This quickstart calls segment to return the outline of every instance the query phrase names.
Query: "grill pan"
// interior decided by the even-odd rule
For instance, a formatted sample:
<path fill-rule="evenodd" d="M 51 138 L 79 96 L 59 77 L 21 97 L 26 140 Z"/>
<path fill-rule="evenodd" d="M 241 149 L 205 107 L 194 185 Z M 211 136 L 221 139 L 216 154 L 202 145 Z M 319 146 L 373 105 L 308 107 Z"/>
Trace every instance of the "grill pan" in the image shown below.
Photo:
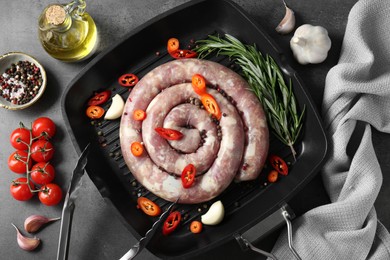
<path fill-rule="evenodd" d="M 172 59 L 166 51 L 166 42 L 171 37 L 177 37 L 183 45 L 198 39 L 204 39 L 210 34 L 229 34 L 248 44 L 254 43 L 262 53 L 271 55 L 280 66 L 287 80 L 291 79 L 299 109 L 306 108 L 303 131 L 295 147 L 298 159 L 294 163 L 290 150 L 271 135 L 270 146 L 270 153 L 275 153 L 291 163 L 289 175 L 281 178 L 275 184 L 266 184 L 266 168 L 257 180 L 243 183 L 233 183 L 219 196 L 212 201 L 195 205 L 178 205 L 178 209 L 184 217 L 180 227 L 169 236 L 165 237 L 158 232 L 146 248 L 160 258 L 187 258 L 201 254 L 233 239 L 239 234 L 249 234 L 261 237 L 268 231 L 280 224 L 275 215 L 299 190 L 313 178 L 323 164 L 327 151 L 327 139 L 320 118 L 312 101 L 295 72 L 287 63 L 285 58 L 277 46 L 266 34 L 262 28 L 251 20 L 242 8 L 230 1 L 216 0 L 195 0 L 182 5 L 160 15 L 132 31 L 122 40 L 94 58 L 67 87 L 61 101 L 62 112 L 69 133 L 76 150 L 80 154 L 80 148 L 91 142 L 95 148 L 86 169 L 89 176 L 105 200 L 112 206 L 113 210 L 135 237 L 140 239 L 152 225 L 156 218 L 147 216 L 136 207 L 137 196 L 145 196 L 154 201 L 164 209 L 169 206 L 168 202 L 150 193 L 135 180 L 122 158 L 119 140 L 119 130 L 120 120 L 111 121 L 99 120 L 92 121 L 85 116 L 86 102 L 95 92 L 110 89 L 113 95 L 118 93 L 126 100 L 129 90 L 118 85 L 117 79 L 124 73 L 135 73 L 141 78 L 152 69 Z M 221 225 L 205 227 L 201 234 L 195 236 L 189 232 L 188 227 L 190 222 L 206 212 L 209 206 L 216 200 L 222 200 L 226 213 Z M 230 61 L 223 57 L 209 58 L 229 67 Z M 195 13 L 202 13 L 202 19 L 189 20 Z M 108 109 L 109 103 L 103 108 Z"/>

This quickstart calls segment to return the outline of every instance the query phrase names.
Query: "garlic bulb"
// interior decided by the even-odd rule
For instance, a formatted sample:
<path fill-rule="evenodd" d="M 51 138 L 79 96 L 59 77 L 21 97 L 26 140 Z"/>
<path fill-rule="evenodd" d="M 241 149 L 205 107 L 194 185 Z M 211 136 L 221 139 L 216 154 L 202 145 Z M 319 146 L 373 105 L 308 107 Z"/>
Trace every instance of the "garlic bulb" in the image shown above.
<path fill-rule="evenodd" d="M 25 230 L 30 233 L 33 233 L 39 230 L 43 225 L 53 221 L 59 220 L 61 218 L 51 218 L 51 219 L 44 216 L 38 215 L 32 215 L 25 219 L 24 226 Z"/>
<path fill-rule="evenodd" d="M 295 33 L 290 42 L 290 46 L 297 61 L 301 64 L 306 64 L 310 63 L 315 64 L 323 62 L 326 58 L 330 49 L 331 45 L 331 41 L 329 37 L 326 29 L 320 26 L 315 26 L 308 24 L 304 24 L 296 29 Z"/>
<path fill-rule="evenodd" d="M 40 239 L 35 237 L 33 238 L 26 237 L 20 233 L 19 229 L 13 224 L 11 225 L 16 229 L 17 235 L 17 242 L 20 248 L 27 251 L 31 251 L 37 248 L 41 242 Z"/>
<path fill-rule="evenodd" d="M 294 29 L 295 25 L 295 15 L 293 10 L 288 7 L 284 1 L 283 1 L 285 8 L 285 15 L 284 17 L 279 24 L 275 29 L 278 33 L 283 34 L 287 34 L 291 32 Z"/>

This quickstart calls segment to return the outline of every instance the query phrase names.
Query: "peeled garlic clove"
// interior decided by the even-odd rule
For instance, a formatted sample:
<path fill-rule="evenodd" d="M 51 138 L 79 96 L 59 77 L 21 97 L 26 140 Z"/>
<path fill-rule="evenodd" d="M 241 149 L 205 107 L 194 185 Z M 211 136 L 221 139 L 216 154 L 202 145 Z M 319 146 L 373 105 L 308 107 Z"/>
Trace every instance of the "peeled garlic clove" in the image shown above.
<path fill-rule="evenodd" d="M 25 219 L 24 226 L 25 230 L 30 233 L 33 233 L 39 230 L 43 225 L 53 221 L 59 220 L 61 218 L 51 218 L 51 219 L 44 216 L 38 215 L 32 215 Z"/>
<path fill-rule="evenodd" d="M 278 33 L 283 34 L 287 34 L 291 32 L 294 29 L 295 25 L 295 15 L 293 10 L 288 7 L 284 1 L 283 0 L 285 7 L 286 11 L 284 17 L 277 27 L 275 29 Z"/>
<path fill-rule="evenodd" d="M 16 229 L 17 233 L 17 242 L 20 248 L 27 251 L 31 251 L 37 248 L 41 242 L 40 239 L 35 237 L 33 238 L 26 237 L 22 235 L 17 227 L 12 223 L 11 223 L 14 228 Z"/>
<path fill-rule="evenodd" d="M 224 207 L 221 201 L 220 200 L 215 202 L 214 202 L 209 209 L 205 214 L 201 216 L 201 222 L 206 225 L 216 225 L 220 223 L 223 219 L 225 214 Z"/>
<path fill-rule="evenodd" d="M 104 119 L 109 120 L 113 120 L 118 118 L 121 117 L 124 107 L 124 102 L 121 96 L 117 94 L 112 98 L 112 103 L 105 115 Z"/>

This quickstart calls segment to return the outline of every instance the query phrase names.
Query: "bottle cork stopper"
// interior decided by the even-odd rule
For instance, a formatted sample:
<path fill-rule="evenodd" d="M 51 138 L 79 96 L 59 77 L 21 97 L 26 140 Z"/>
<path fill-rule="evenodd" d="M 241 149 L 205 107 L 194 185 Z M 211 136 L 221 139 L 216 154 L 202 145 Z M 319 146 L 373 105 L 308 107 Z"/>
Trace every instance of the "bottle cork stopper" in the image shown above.
<path fill-rule="evenodd" d="M 51 5 L 46 11 L 45 15 L 48 22 L 54 25 L 58 25 L 62 24 L 65 20 L 66 15 L 65 11 L 63 7 L 59 5 Z"/>

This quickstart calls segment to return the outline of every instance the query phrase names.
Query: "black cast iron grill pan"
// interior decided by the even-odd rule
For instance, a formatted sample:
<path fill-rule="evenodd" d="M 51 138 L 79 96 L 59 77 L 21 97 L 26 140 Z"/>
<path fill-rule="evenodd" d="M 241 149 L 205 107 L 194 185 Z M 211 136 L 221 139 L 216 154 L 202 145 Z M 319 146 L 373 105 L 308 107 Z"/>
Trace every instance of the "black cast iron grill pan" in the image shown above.
<path fill-rule="evenodd" d="M 196 0 L 177 7 L 153 19 L 129 33 L 123 40 L 97 56 L 85 68 L 69 85 L 62 98 L 62 113 L 75 148 L 80 154 L 80 148 L 91 142 L 98 144 L 99 149 L 95 150 L 86 169 L 91 179 L 107 202 L 113 206 L 113 210 L 137 239 L 142 237 L 151 226 L 156 219 L 146 215 L 136 208 L 136 200 L 138 196 L 145 196 L 159 204 L 163 210 L 170 204 L 149 192 L 136 181 L 127 167 L 122 157 L 119 139 L 119 128 L 120 120 L 108 121 L 101 120 L 91 121 L 84 114 L 86 102 L 94 92 L 109 88 L 114 96 L 117 92 L 126 100 L 129 90 L 119 86 L 117 80 L 123 73 L 136 73 L 140 78 L 152 69 L 172 59 L 166 52 L 166 42 L 171 37 L 177 37 L 183 45 L 194 40 L 205 38 L 210 34 L 230 34 L 248 44 L 254 43 L 262 53 L 271 55 L 283 70 L 287 79 L 291 79 L 299 108 L 306 107 L 303 133 L 295 148 L 298 153 L 297 161 L 291 165 L 289 175 L 270 185 L 266 184 L 266 168 L 259 179 L 249 182 L 233 183 L 222 194 L 212 201 L 195 205 L 178 205 L 178 210 L 182 212 L 184 219 L 179 229 L 167 237 L 157 234 L 147 247 L 155 255 L 162 258 L 186 258 L 203 253 L 231 240 L 238 234 L 247 233 L 255 227 L 257 231 L 261 223 L 265 223 L 263 229 L 270 230 L 273 222 L 265 221 L 267 217 L 276 212 L 313 178 L 323 163 L 327 150 L 327 140 L 318 113 L 296 74 L 290 67 L 277 47 L 258 25 L 254 24 L 241 8 L 230 1 L 214 0 Z M 221 200 L 225 206 L 226 214 L 222 223 L 217 226 L 207 226 L 201 234 L 195 236 L 189 232 L 188 227 L 190 222 L 206 212 L 209 206 L 216 200 Z M 293 162 L 290 150 L 271 135 L 270 152 L 277 154 L 289 161 Z M 209 58 L 230 67 L 231 63 L 226 57 L 214 57 Z M 203 13 L 202 20 L 187 22 L 192 13 Z"/>

